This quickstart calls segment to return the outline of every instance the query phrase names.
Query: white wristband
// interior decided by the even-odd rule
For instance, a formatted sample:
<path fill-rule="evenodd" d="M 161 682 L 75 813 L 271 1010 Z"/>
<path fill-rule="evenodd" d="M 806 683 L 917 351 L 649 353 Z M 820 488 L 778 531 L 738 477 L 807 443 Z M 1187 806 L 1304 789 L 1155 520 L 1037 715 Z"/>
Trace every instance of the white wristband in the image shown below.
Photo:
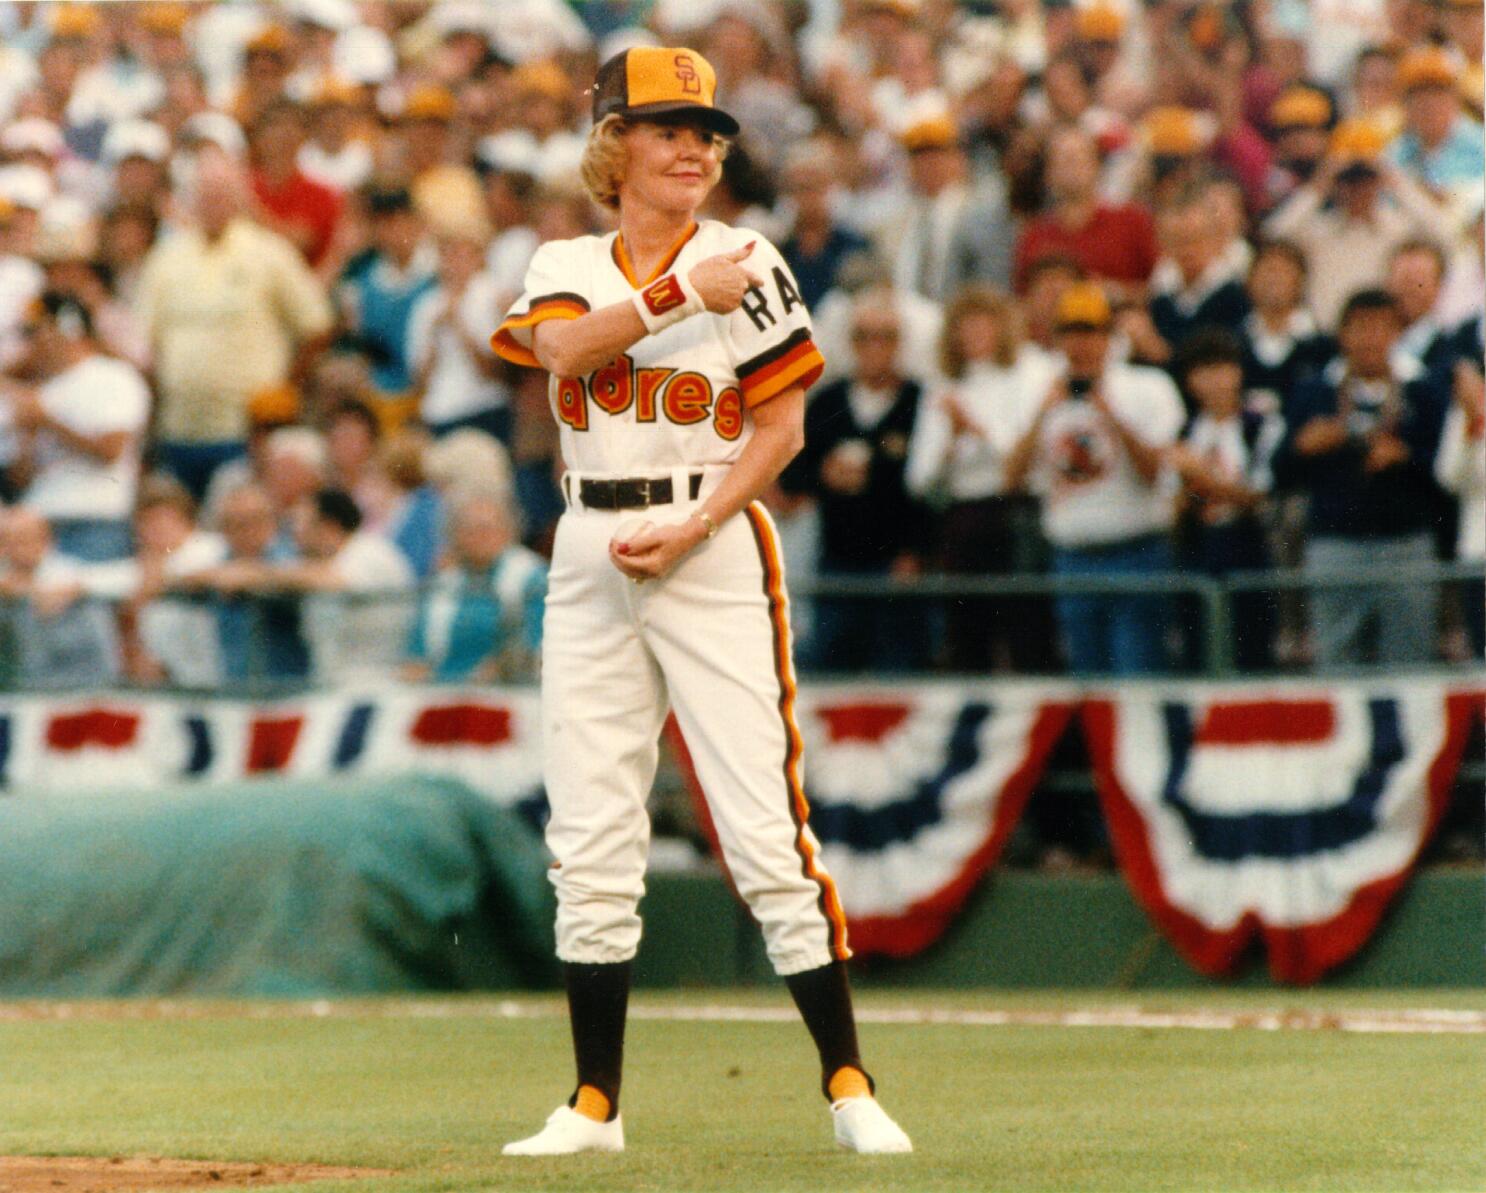
<path fill-rule="evenodd" d="M 706 311 L 705 302 L 684 273 L 674 272 L 663 276 L 634 294 L 633 303 L 649 334 L 654 334 L 693 315 Z"/>

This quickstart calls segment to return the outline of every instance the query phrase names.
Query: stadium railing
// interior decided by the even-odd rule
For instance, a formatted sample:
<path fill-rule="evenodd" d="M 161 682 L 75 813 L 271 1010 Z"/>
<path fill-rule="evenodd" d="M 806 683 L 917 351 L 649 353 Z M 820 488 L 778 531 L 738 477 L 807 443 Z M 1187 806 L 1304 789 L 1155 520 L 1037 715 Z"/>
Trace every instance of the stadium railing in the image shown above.
<path fill-rule="evenodd" d="M 909 601 L 923 606 L 925 620 L 934 625 L 950 601 L 999 597 L 1050 598 L 1073 594 L 1154 595 L 1170 598 L 1173 635 L 1187 639 L 1187 649 L 1165 674 L 1172 678 L 1219 679 L 1240 675 L 1234 659 L 1233 602 L 1242 593 L 1294 594 L 1300 601 L 1320 587 L 1358 590 L 1397 585 L 1436 585 L 1444 593 L 1461 584 L 1486 584 L 1486 570 L 1480 562 L 1419 565 L 1381 575 L 1372 569 L 1319 573 L 1297 569 L 1235 572 L 1220 578 L 1187 571 L 1079 577 L 1027 574 L 984 577 L 932 574 L 906 579 L 839 575 L 791 576 L 790 585 L 801 636 L 807 636 L 813 601 L 822 598 L 849 598 L 862 601 Z M 22 639 L 44 633 L 54 620 L 21 598 L 0 598 L 0 690 L 81 690 L 98 687 L 204 687 L 221 694 L 257 695 L 327 686 L 314 674 L 278 678 L 271 673 L 267 627 L 270 618 L 294 606 L 295 598 L 281 592 L 234 598 L 250 611 L 246 673 L 207 684 L 142 684 L 124 677 L 74 669 L 70 675 L 24 674 L 20 662 Z M 403 640 L 411 629 L 420 591 L 316 595 L 315 601 L 338 606 L 347 613 L 372 605 L 401 609 Z M 1398 671 L 1400 667 L 1377 664 L 1330 668 L 1290 661 L 1276 666 L 1264 675 L 1378 675 Z M 1481 658 L 1452 661 L 1434 657 L 1409 663 L 1409 672 L 1436 669 L 1466 672 L 1484 667 Z M 502 682 L 527 682 L 536 678 L 533 660 L 518 660 L 501 674 Z M 218 598 L 199 594 L 171 594 L 159 599 L 162 603 L 211 607 Z M 83 597 L 67 606 L 62 615 L 75 615 L 79 608 L 101 609 L 111 603 L 100 598 Z M 923 675 L 970 675 L 942 661 Z M 398 665 L 390 663 L 385 678 L 395 676 Z M 837 674 L 817 667 L 814 675 Z"/>

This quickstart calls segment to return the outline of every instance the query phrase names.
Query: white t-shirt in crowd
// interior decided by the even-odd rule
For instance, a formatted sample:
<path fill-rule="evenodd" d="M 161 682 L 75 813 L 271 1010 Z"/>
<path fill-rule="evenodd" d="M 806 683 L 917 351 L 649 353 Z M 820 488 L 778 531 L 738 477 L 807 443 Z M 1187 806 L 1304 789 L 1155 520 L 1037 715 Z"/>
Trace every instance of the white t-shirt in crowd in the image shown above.
<path fill-rule="evenodd" d="M 453 328 L 434 325 L 448 301 L 443 287 L 432 289 L 417 303 L 411 315 L 408 334 L 409 355 L 414 367 L 420 369 L 431 360 L 432 367 L 419 410 L 426 423 L 445 423 L 506 405 L 510 397 L 505 386 L 497 379 L 484 375 Z M 458 303 L 457 318 L 466 336 L 487 360 L 497 359 L 487 345 L 491 330 L 500 323 L 505 308 L 493 276 L 484 271 L 471 279 Z"/>
<path fill-rule="evenodd" d="M 1055 406 L 1043 423 L 1032 481 L 1042 496 L 1042 520 L 1045 536 L 1056 546 L 1068 548 L 1097 547 L 1168 530 L 1174 519 L 1175 474 L 1163 468 L 1152 485 L 1143 482 L 1115 431 L 1088 399 L 1068 399 Z M 1151 447 L 1164 448 L 1176 442 L 1185 417 L 1179 393 L 1165 372 L 1143 366 L 1113 365 L 1106 368 L 1100 385 L 1114 414 L 1122 424 Z"/>
<path fill-rule="evenodd" d="M 48 431 L 38 432 L 35 475 L 23 497 L 24 504 L 51 519 L 89 519 L 126 520 L 132 512 L 140 467 L 139 437 L 148 420 L 150 396 L 145 381 L 133 366 L 115 358 L 95 354 L 48 381 L 39 391 L 39 401 L 49 416 L 81 435 L 93 436 L 124 431 L 137 437 L 111 464 L 72 448 Z"/>
<path fill-rule="evenodd" d="M 974 501 L 1004 493 L 1004 463 L 1009 447 L 1019 439 L 1058 374 L 1057 360 L 1036 345 L 1026 344 L 1009 367 L 981 361 L 970 366 L 960 380 L 939 382 L 919 407 L 906 466 L 905 483 L 913 494 L 924 497 L 939 488 L 953 501 Z M 957 433 L 945 407 L 949 400 L 955 401 L 975 428 Z"/>

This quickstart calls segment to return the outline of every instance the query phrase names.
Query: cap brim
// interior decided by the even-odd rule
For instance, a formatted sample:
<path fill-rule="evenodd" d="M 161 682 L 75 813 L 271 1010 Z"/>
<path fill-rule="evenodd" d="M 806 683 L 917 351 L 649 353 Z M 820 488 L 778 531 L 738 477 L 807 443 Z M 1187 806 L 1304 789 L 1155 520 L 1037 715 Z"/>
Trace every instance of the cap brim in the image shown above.
<path fill-rule="evenodd" d="M 629 119 L 696 123 L 716 133 L 727 136 L 736 136 L 740 131 L 740 126 L 735 118 L 720 109 L 699 104 L 683 102 L 658 102 L 616 109 L 619 114 Z"/>

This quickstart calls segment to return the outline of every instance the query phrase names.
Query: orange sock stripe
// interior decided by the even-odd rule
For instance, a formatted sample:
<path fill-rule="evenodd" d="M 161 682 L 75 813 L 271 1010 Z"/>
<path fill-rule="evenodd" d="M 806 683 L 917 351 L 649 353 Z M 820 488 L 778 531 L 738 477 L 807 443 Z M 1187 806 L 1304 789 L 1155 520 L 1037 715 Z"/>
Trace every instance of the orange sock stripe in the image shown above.
<path fill-rule="evenodd" d="M 576 1113 L 597 1122 L 604 1122 L 608 1120 L 611 1104 L 608 1096 L 594 1086 L 585 1084 L 579 1087 L 573 1108 Z"/>
<path fill-rule="evenodd" d="M 786 732 L 787 748 L 783 770 L 790 801 L 791 816 L 796 826 L 795 848 L 802 860 L 802 872 L 816 884 L 820 891 L 819 904 L 829 926 L 830 949 L 833 959 L 844 961 L 852 955 L 847 942 L 846 918 L 834 880 L 818 862 L 813 835 L 808 828 L 809 807 L 800 774 L 803 743 L 794 712 L 796 687 L 790 655 L 788 601 L 784 587 L 779 548 L 771 523 L 761 507 L 754 503 L 745 510 L 758 545 L 764 570 L 764 587 L 769 600 L 775 651 L 775 669 L 781 691 L 779 706 Z"/>
<path fill-rule="evenodd" d="M 831 1077 L 828 1083 L 828 1093 L 831 1100 L 835 1102 L 846 1098 L 871 1095 L 871 1087 L 864 1073 L 858 1068 L 846 1066 L 837 1070 Z"/>

